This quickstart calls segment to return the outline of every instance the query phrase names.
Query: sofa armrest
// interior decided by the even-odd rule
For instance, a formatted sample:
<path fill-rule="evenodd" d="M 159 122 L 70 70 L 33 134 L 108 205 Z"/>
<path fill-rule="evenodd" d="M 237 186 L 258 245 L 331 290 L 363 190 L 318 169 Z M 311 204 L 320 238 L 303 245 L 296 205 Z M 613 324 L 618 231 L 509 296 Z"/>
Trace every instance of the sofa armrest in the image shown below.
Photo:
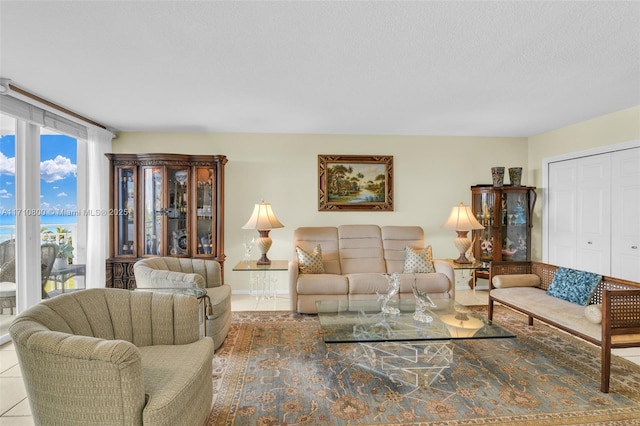
<path fill-rule="evenodd" d="M 288 262 L 288 272 L 289 288 L 290 300 L 291 308 L 293 312 L 297 312 L 297 282 L 299 274 L 299 265 L 297 260 L 293 260 Z"/>
<path fill-rule="evenodd" d="M 451 298 L 454 299 L 455 297 L 455 282 L 456 282 L 454 273 L 453 268 L 450 264 L 444 261 L 434 260 L 434 268 L 437 273 L 442 273 L 447 276 L 450 282 L 450 288 L 449 293 Z"/>

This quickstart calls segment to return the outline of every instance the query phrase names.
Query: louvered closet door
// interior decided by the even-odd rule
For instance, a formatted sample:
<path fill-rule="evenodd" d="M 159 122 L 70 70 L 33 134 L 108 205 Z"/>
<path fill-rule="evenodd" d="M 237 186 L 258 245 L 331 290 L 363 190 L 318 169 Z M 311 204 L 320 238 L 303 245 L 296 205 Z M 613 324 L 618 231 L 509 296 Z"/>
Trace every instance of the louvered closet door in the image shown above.
<path fill-rule="evenodd" d="M 612 259 L 611 263 L 613 276 L 634 281 L 640 281 L 640 147 L 612 153 Z"/>

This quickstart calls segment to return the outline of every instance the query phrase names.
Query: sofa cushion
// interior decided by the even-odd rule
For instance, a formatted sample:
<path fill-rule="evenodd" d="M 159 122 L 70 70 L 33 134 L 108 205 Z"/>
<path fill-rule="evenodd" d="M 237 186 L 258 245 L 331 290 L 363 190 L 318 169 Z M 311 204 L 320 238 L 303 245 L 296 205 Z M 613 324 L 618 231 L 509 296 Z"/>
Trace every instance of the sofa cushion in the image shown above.
<path fill-rule="evenodd" d="M 399 226 L 385 226 L 381 227 L 381 233 L 387 273 L 402 273 L 404 265 L 405 255 L 405 247 L 409 246 L 418 249 L 424 247 L 424 230 L 419 226 Z"/>
<path fill-rule="evenodd" d="M 349 294 L 374 294 L 377 292 L 381 294 L 386 294 L 389 284 L 389 282 L 386 275 L 377 273 L 356 273 L 347 275 L 349 286 L 348 290 Z"/>
<path fill-rule="evenodd" d="M 432 273 L 436 271 L 433 263 L 432 248 L 430 245 L 418 251 L 408 246 L 405 249 L 405 258 L 404 262 L 403 273 Z"/>
<path fill-rule="evenodd" d="M 517 288 L 509 288 L 493 289 L 490 294 L 496 301 L 514 305 L 515 306 L 522 307 L 531 313 L 550 320 L 560 325 L 576 331 L 592 338 L 596 341 L 601 341 L 601 327 L 586 320 L 584 316 L 584 307 L 580 305 L 550 296 L 543 289 L 534 287 L 519 287 Z"/>
<path fill-rule="evenodd" d="M 384 261 L 381 235 L 381 231 L 379 227 L 375 225 L 343 225 L 338 228 L 339 242 L 339 252 L 341 268 L 343 274 L 359 273 L 386 273 L 386 266 Z"/>
<path fill-rule="evenodd" d="M 431 294 L 446 293 L 450 291 L 451 282 L 448 276 L 443 273 L 426 273 L 422 274 L 401 274 L 400 278 L 401 282 L 401 287 L 400 289 L 401 293 L 413 293 L 412 287 L 415 277 L 415 283 L 418 290 Z"/>
<path fill-rule="evenodd" d="M 603 276 L 588 272 L 561 267 L 555 273 L 552 282 L 547 291 L 547 294 L 579 305 L 586 306 L 597 286 L 600 282 Z"/>
<path fill-rule="evenodd" d="M 322 250 L 319 243 L 313 250 L 309 252 L 299 247 L 296 247 L 296 252 L 298 263 L 300 273 L 307 274 L 320 274 L 325 273 L 322 257 Z"/>
<path fill-rule="evenodd" d="M 497 275 L 493 277 L 492 282 L 493 286 L 496 288 L 523 287 L 540 287 L 540 277 L 535 274 L 509 274 L 507 275 Z"/>
<path fill-rule="evenodd" d="M 347 276 L 332 274 L 300 274 L 296 284 L 296 290 L 299 295 L 336 294 L 347 295 L 349 286 Z"/>
<path fill-rule="evenodd" d="M 211 383 L 211 363 L 213 356 L 213 348 L 211 344 L 203 339 L 193 343 L 182 345 L 149 346 L 139 348 L 142 359 L 145 393 L 149 398 L 143 412 L 143 424 L 190 425 L 202 424 L 206 419 L 209 411 L 198 409 L 193 409 L 194 406 L 201 407 L 210 405 L 213 394 Z"/>

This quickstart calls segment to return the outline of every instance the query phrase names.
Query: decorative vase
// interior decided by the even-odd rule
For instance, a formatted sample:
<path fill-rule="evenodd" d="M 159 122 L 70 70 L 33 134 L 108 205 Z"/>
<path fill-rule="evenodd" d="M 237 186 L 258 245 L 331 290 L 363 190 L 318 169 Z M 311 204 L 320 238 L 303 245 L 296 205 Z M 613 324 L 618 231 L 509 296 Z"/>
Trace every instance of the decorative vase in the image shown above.
<path fill-rule="evenodd" d="M 509 173 L 509 176 L 511 185 L 516 186 L 521 186 L 522 168 L 520 167 L 514 167 L 508 169 Z"/>
<path fill-rule="evenodd" d="M 503 186 L 504 178 L 504 174 L 505 168 L 503 167 L 492 167 L 491 171 L 492 171 L 493 186 L 496 187 L 501 187 Z"/>

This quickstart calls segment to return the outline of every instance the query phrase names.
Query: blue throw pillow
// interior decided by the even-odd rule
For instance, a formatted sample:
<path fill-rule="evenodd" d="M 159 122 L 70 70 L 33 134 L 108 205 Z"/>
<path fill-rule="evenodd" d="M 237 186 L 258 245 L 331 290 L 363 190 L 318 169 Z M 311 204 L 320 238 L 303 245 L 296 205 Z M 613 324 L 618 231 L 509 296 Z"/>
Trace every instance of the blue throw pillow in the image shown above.
<path fill-rule="evenodd" d="M 584 306 L 588 305 L 590 299 L 603 276 L 596 274 L 562 267 L 557 269 L 552 282 L 547 291 L 549 295 L 574 303 Z"/>

